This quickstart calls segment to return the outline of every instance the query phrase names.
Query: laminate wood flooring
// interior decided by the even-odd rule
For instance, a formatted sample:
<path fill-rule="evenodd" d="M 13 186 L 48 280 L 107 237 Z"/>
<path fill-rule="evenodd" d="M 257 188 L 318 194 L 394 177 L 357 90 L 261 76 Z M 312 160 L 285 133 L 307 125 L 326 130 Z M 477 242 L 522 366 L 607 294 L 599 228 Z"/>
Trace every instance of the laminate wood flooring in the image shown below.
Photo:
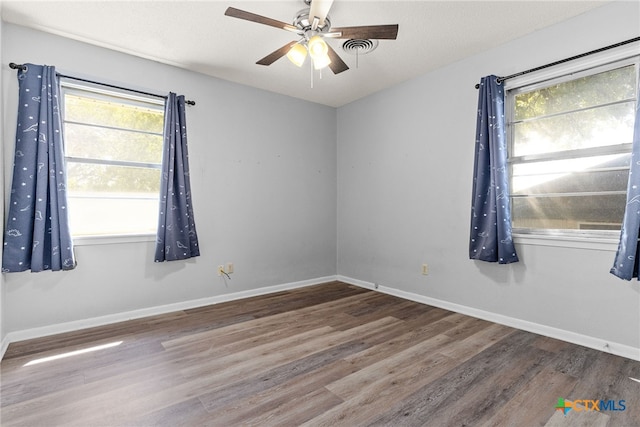
<path fill-rule="evenodd" d="M 0 366 L 0 422 L 2 426 L 488 426 L 617 426 L 640 427 L 640 381 L 640 363 L 620 357 L 342 283 L 335 282 L 11 344 Z M 566 415 L 555 408 L 560 397 L 570 402 L 581 400 L 614 401 L 617 409 L 623 399 L 626 410 L 614 410 L 610 405 L 597 411 L 578 403 Z M 65 353 L 68 357 L 46 360 Z"/>

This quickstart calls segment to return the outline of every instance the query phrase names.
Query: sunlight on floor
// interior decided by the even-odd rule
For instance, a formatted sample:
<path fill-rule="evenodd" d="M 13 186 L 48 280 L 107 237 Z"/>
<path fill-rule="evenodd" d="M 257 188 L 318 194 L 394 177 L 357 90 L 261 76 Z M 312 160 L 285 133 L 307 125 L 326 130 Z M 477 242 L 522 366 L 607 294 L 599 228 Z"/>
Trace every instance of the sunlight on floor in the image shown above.
<path fill-rule="evenodd" d="M 24 367 L 46 362 L 65 358 L 78 355 L 101 350 L 118 346 L 124 341 L 118 341 L 116 342 L 110 343 L 92 347 L 84 349 L 78 350 L 73 351 L 56 355 L 33 360 L 23 365 Z"/>

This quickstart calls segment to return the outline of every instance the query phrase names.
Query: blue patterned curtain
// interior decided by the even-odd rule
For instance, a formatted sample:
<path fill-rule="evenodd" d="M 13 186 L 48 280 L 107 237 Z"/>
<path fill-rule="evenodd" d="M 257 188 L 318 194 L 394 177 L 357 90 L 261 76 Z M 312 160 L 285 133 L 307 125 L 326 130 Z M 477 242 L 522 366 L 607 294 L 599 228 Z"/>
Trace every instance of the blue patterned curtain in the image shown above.
<path fill-rule="evenodd" d="M 193 211 L 189 174 L 185 109 L 185 97 L 170 92 L 165 104 L 164 141 L 161 182 L 159 221 L 156 244 L 155 262 L 159 262 L 186 259 L 200 255 Z"/>
<path fill-rule="evenodd" d="M 469 256 L 473 259 L 504 264 L 518 261 L 511 231 L 511 218 L 509 198 L 509 187 L 504 109 L 504 86 L 497 82 L 497 77 L 492 75 L 481 79 L 479 93 L 473 186 Z"/>
<path fill-rule="evenodd" d="M 622 279 L 629 280 L 639 277 L 638 272 L 638 265 L 640 258 L 638 240 L 640 236 L 640 101 L 636 101 L 636 110 L 633 141 L 627 192 L 627 202 L 625 210 L 618 249 L 615 258 L 613 266 L 610 271 L 614 275 Z M 640 86 L 637 93 L 640 94 Z"/>
<path fill-rule="evenodd" d="M 57 270 L 71 270 L 76 266 L 67 213 L 66 174 L 63 147 L 62 122 L 60 115 L 60 88 L 54 67 L 26 64 L 27 71 L 18 70 L 19 90 L 19 106 L 16 135 L 15 157 L 8 218 L 4 238 L 2 272 Z"/>

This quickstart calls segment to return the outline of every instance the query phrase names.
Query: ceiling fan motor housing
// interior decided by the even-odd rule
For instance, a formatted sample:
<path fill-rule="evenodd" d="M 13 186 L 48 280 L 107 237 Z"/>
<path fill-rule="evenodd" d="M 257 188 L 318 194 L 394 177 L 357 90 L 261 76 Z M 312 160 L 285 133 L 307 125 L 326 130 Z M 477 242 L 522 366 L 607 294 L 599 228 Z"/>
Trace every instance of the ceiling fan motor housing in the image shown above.
<path fill-rule="evenodd" d="M 307 9 L 300 10 L 295 16 L 293 23 L 293 25 L 299 29 L 301 33 L 307 38 L 309 38 L 317 33 L 327 33 L 330 29 L 331 25 L 330 18 L 328 15 L 325 17 L 323 26 L 318 26 L 315 31 L 312 29 L 313 23 L 309 18 L 310 8 L 305 8 Z"/>

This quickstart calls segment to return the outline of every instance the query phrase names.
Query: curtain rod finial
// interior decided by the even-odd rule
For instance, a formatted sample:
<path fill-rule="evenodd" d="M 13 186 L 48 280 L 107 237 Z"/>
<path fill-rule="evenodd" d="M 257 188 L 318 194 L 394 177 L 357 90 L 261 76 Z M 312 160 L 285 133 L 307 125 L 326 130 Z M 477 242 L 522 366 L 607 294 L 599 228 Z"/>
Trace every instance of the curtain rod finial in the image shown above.
<path fill-rule="evenodd" d="M 18 69 L 22 71 L 26 71 L 27 70 L 27 66 L 22 64 L 18 64 L 11 62 L 9 65 L 10 68 L 13 69 Z"/>

